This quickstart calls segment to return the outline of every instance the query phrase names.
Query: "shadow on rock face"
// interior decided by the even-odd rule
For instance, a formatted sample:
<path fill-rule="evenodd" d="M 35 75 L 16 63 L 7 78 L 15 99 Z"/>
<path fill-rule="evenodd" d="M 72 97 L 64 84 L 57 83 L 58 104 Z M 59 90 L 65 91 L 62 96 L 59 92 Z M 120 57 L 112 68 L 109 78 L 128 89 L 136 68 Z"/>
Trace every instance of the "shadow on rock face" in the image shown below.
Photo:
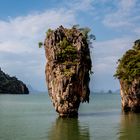
<path fill-rule="evenodd" d="M 51 140 L 89 140 L 90 138 L 89 134 L 89 130 L 88 126 L 80 126 L 79 122 L 77 118 L 64 118 L 58 117 L 60 118 L 57 118 L 55 123 L 53 124 L 52 129 L 51 129 L 49 134 L 48 135 L 48 139 Z"/>

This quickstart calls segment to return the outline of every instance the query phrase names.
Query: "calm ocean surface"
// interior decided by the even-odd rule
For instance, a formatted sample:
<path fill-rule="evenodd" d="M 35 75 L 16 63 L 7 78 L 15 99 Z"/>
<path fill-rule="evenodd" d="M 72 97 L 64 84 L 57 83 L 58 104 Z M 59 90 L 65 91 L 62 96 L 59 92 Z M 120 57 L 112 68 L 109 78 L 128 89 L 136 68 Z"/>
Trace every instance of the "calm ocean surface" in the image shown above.
<path fill-rule="evenodd" d="M 91 95 L 90 103 L 88 104 L 85 103 L 80 106 L 78 119 L 65 119 L 59 118 L 53 107 L 47 94 L 32 94 L 28 95 L 0 95 L 0 140 L 140 140 L 140 114 L 129 114 L 125 115 L 121 113 L 120 98 L 119 94 L 95 94 Z"/>

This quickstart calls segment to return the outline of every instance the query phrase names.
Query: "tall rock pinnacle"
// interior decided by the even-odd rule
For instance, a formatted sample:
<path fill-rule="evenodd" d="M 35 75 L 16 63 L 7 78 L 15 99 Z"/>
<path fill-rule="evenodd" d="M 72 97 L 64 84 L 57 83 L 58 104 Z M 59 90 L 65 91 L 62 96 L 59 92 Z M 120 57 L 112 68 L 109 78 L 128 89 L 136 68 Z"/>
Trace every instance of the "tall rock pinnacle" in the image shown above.
<path fill-rule="evenodd" d="M 89 97 L 90 91 L 89 86 L 91 67 L 92 67 L 89 47 L 89 43 L 88 28 L 84 28 L 78 29 L 74 27 L 70 29 L 65 28 L 61 26 L 55 30 L 48 29 L 47 36 L 44 43 L 46 56 L 47 60 L 46 69 L 45 74 L 46 72 L 46 78 L 49 94 L 50 97 L 52 101 L 56 111 L 58 112 L 60 116 L 65 117 L 74 117 L 78 115 L 78 109 L 81 101 L 82 102 L 89 102 Z"/>
<path fill-rule="evenodd" d="M 129 111 L 136 112 L 140 112 L 140 40 L 136 40 L 132 49 L 128 50 L 119 61 L 119 63 L 115 76 L 119 79 L 120 83 L 120 90 L 121 96 L 122 108 L 125 112 Z"/>

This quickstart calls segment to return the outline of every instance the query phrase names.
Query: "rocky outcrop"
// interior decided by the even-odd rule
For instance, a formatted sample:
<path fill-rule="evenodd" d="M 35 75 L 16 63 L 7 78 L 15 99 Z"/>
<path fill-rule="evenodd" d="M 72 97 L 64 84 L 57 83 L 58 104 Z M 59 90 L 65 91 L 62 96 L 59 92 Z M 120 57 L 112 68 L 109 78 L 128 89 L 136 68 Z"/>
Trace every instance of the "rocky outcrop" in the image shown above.
<path fill-rule="evenodd" d="M 21 81 L 20 81 L 15 77 L 11 77 L 7 74 L 5 74 L 0 68 L 0 94 L 27 94 L 29 93 L 28 89 L 25 84 Z"/>
<path fill-rule="evenodd" d="M 127 83 L 121 80 L 120 81 L 120 90 L 121 98 L 122 106 L 123 110 L 127 112 L 127 111 L 140 112 L 140 78 L 136 79 L 135 79 L 130 83 L 132 84 L 128 86 Z"/>
<path fill-rule="evenodd" d="M 125 112 L 129 111 L 136 112 L 140 112 L 140 40 L 136 40 L 134 44 L 133 49 L 128 50 L 119 61 L 119 64 L 117 69 L 116 74 L 115 76 L 119 79 L 120 83 L 120 92 L 121 96 L 122 108 Z"/>
<path fill-rule="evenodd" d="M 70 117 L 77 116 L 78 114 L 78 109 L 81 101 L 82 102 L 89 102 L 89 96 L 90 92 L 89 87 L 89 82 L 90 80 L 89 73 L 91 70 L 91 60 L 90 56 L 89 45 L 87 41 L 88 39 L 88 33 L 87 28 L 82 29 L 78 29 L 74 27 L 70 29 L 65 28 L 61 26 L 55 30 L 48 29 L 47 36 L 44 43 L 47 61 L 46 68 L 46 79 L 48 87 L 49 95 L 50 96 L 56 111 L 58 112 L 60 116 L 65 117 Z"/>

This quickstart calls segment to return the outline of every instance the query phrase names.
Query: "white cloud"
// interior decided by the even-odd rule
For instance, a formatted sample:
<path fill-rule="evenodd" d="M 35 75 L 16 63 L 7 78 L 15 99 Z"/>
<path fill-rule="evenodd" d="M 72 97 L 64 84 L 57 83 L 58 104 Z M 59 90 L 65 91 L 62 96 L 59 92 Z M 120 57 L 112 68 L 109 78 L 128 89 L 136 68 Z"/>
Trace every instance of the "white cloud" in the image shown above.
<path fill-rule="evenodd" d="M 37 14 L 24 16 L 25 17 L 17 17 L 8 21 L 1 21 L 0 19 L 0 50 L 9 51 L 16 51 L 14 52 L 23 51 L 32 51 L 36 49 L 33 47 L 34 43 L 37 43 L 38 39 L 42 38 L 48 28 L 54 28 L 62 24 L 68 26 L 69 24 L 73 24 L 75 22 L 75 18 L 73 13 L 71 11 L 67 11 L 62 9 L 58 10 L 52 10 Z"/>
<path fill-rule="evenodd" d="M 121 6 L 119 7 L 123 9 L 120 9 L 125 12 L 129 11 L 133 8 L 134 8 L 136 4 L 136 0 L 121 0 L 119 4 Z"/>
<path fill-rule="evenodd" d="M 67 2 L 66 0 L 66 4 L 72 11 L 76 12 L 81 11 L 88 11 L 92 9 L 93 9 L 92 2 L 93 4 L 94 0 L 74 0 Z"/>
<path fill-rule="evenodd" d="M 100 41 L 94 42 L 94 47 L 92 51 L 93 68 L 94 74 L 92 79 L 91 80 L 91 88 L 96 88 L 101 90 L 102 89 L 106 90 L 107 89 L 118 89 L 119 87 L 118 79 L 117 81 L 113 76 L 115 74 L 116 66 L 117 68 L 117 63 L 118 59 L 122 57 L 122 56 L 126 51 L 127 50 L 131 48 L 133 44 L 134 38 L 132 37 L 121 37 L 123 38 L 109 39 L 111 40 Z"/>
<path fill-rule="evenodd" d="M 111 13 L 106 14 L 103 21 L 104 24 L 110 27 L 122 27 L 126 28 L 131 27 L 131 28 L 135 26 L 139 21 L 140 20 L 135 18 L 138 16 L 138 12 L 140 12 L 140 10 L 137 6 L 138 0 L 121 0 L 119 1 L 115 1 L 115 5 L 117 8 L 116 10 L 112 9 L 113 10 L 109 12 Z"/>
<path fill-rule="evenodd" d="M 92 57 L 94 65 L 93 70 L 94 68 L 95 73 L 107 73 L 105 74 L 110 73 L 112 76 L 114 72 L 116 67 L 117 67 L 117 64 L 116 64 L 119 58 L 123 56 L 122 55 L 126 52 L 125 51 L 131 48 L 133 44 L 134 39 L 129 37 L 122 37 L 124 38 L 120 38 L 109 40 L 98 42 L 97 42 L 93 45 L 95 46 L 94 48 Z"/>
<path fill-rule="evenodd" d="M 75 23 L 75 16 L 73 12 L 69 10 L 62 9 L 59 9 L 55 10 L 49 10 L 41 13 L 31 14 L 27 15 L 27 16 L 12 18 L 7 21 L 0 20 L 0 62 L 2 69 L 3 69 L 12 75 L 15 75 L 20 79 L 26 82 L 27 83 L 31 83 L 35 87 L 43 87 L 45 84 L 44 67 L 45 69 L 45 59 L 44 50 L 38 48 L 38 43 L 39 41 L 43 41 L 45 38 L 45 32 L 46 32 L 48 28 L 55 28 L 61 25 L 68 26 L 69 26 Z M 42 81 L 37 81 L 40 79 Z"/>

